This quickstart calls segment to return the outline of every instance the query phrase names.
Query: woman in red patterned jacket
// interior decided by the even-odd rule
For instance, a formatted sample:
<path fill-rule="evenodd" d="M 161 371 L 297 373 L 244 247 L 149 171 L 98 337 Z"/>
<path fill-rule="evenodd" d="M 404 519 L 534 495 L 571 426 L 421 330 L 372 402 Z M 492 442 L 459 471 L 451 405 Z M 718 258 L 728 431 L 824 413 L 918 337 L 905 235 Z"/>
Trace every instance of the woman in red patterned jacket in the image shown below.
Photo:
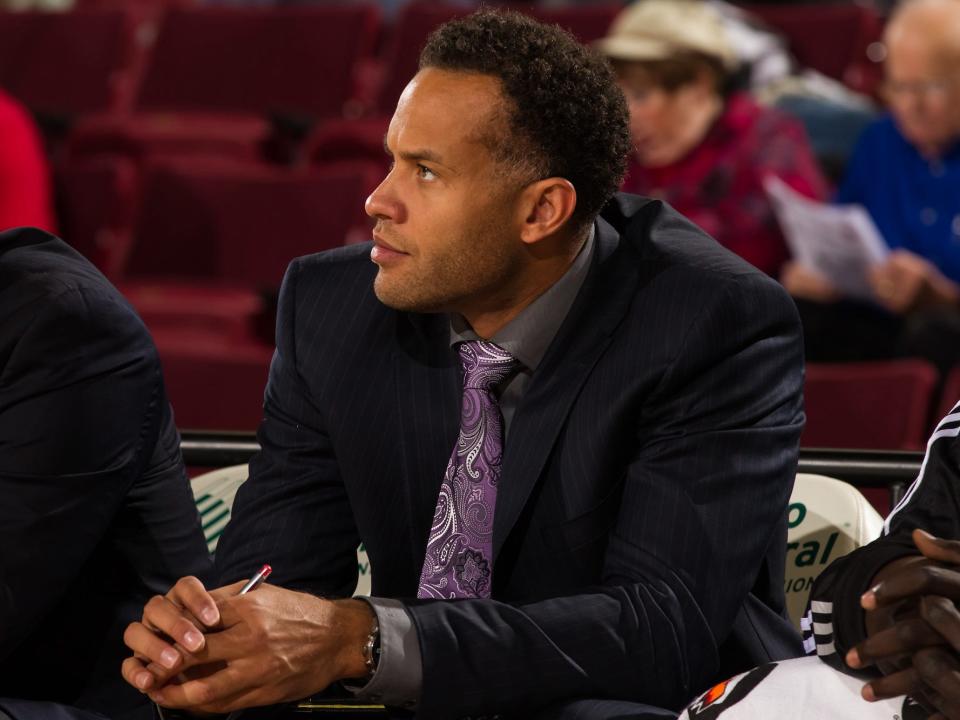
<path fill-rule="evenodd" d="M 693 0 L 641 0 L 620 13 L 608 36 L 597 43 L 598 49 L 611 60 L 629 104 L 634 147 L 623 190 L 662 199 L 706 230 L 722 244 L 767 273 L 776 276 L 789 254 L 762 184 L 767 175 L 777 176 L 797 191 L 814 199 L 824 199 L 828 191 L 801 124 L 776 110 L 762 107 L 743 92 L 727 92 L 738 61 L 727 40 L 721 17 L 709 4 Z"/>

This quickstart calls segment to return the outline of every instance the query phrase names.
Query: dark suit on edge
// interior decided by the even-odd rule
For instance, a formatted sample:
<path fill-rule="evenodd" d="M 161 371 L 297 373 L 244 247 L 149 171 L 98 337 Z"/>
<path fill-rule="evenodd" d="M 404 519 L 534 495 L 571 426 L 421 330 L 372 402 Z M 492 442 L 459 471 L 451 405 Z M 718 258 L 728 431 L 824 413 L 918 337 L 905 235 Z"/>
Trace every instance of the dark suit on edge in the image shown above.
<path fill-rule="evenodd" d="M 424 675 L 418 717 L 437 718 L 527 710 L 566 698 L 623 698 L 675 709 L 714 680 L 770 659 L 800 654 L 799 640 L 784 618 L 782 589 L 787 503 L 793 482 L 801 425 L 802 345 L 793 303 L 776 283 L 723 249 L 662 203 L 619 195 L 598 223 L 597 252 L 584 286 L 516 409 L 505 450 L 494 525 L 493 600 L 417 601 L 417 584 L 437 495 L 459 425 L 460 379 L 446 315 L 411 315 L 382 306 L 371 291 L 376 269 L 367 256 L 370 247 L 352 247 L 295 260 L 280 292 L 277 348 L 266 393 L 261 453 L 251 464 L 251 479 L 241 488 L 217 557 L 221 583 L 248 577 L 263 562 L 273 563 L 276 583 L 330 596 L 348 595 L 357 579 L 355 550 L 362 537 L 371 560 L 374 596 L 405 598 L 420 638 Z"/>
<path fill-rule="evenodd" d="M 153 716 L 147 698 L 121 680 L 120 663 L 128 654 L 121 635 L 152 594 L 165 592 L 181 575 L 207 575 L 212 568 L 180 455 L 179 439 L 165 394 L 157 352 L 145 327 L 125 300 L 93 266 L 63 242 L 39 230 L 24 228 L 0 234 L 0 697 L 60 702 L 100 712 L 114 718 Z M 16 718 L 51 717 L 55 711 L 4 699 L 0 706 Z"/>

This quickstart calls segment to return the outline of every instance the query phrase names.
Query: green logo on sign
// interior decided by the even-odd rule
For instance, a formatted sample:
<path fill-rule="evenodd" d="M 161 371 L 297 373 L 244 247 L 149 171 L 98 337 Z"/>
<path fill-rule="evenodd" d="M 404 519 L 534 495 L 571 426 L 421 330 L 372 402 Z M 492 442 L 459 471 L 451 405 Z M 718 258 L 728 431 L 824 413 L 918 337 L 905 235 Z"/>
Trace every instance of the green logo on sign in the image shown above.
<path fill-rule="evenodd" d="M 788 528 L 794 528 L 800 525 L 803 521 L 807 513 L 806 506 L 802 503 L 793 503 L 788 506 Z"/>

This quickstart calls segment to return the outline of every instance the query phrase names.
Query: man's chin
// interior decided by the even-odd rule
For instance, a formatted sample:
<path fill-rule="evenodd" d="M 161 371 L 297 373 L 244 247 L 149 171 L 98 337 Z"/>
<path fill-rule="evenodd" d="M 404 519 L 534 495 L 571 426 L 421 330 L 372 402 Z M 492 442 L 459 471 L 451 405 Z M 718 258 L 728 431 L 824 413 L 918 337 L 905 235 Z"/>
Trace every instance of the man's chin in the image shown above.
<path fill-rule="evenodd" d="M 373 289 L 378 300 L 385 305 L 393 309 L 405 312 L 428 313 L 445 312 L 443 305 L 435 298 L 428 298 L 416 292 L 416 288 L 410 289 L 417 284 L 398 283 L 384 278 L 382 268 L 375 278 Z"/>

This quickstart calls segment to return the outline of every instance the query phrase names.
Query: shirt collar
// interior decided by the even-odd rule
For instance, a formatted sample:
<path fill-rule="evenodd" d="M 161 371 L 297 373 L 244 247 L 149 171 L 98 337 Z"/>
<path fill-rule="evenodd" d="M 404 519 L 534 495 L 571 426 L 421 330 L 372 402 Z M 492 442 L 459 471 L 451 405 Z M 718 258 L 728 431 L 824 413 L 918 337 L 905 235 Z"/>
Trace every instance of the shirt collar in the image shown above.
<path fill-rule="evenodd" d="M 507 351 L 524 365 L 531 373 L 538 366 L 566 316 L 586 278 L 595 246 L 595 226 L 592 225 L 588 238 L 566 273 L 493 336 L 490 341 Z M 459 343 L 480 339 L 462 316 L 458 314 L 450 314 L 450 347 Z"/>

